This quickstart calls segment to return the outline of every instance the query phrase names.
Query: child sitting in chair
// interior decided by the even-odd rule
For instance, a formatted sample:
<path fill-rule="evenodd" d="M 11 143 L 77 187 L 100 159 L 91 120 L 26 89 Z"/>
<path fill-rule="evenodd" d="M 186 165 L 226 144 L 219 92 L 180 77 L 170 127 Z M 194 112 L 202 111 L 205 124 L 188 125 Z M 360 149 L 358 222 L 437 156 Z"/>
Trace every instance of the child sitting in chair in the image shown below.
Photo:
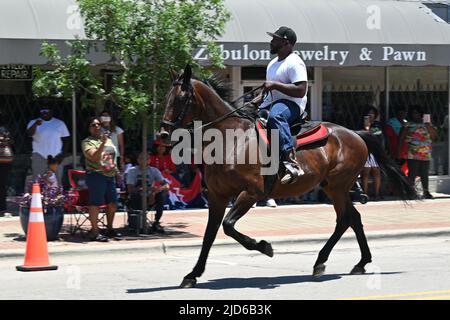
<path fill-rule="evenodd" d="M 58 155 L 54 157 L 50 155 L 47 158 L 47 162 L 48 168 L 47 172 L 42 175 L 42 177 L 46 184 L 48 188 L 58 188 L 58 181 L 56 175 L 57 170 L 60 163 L 61 163 L 61 159 Z"/>

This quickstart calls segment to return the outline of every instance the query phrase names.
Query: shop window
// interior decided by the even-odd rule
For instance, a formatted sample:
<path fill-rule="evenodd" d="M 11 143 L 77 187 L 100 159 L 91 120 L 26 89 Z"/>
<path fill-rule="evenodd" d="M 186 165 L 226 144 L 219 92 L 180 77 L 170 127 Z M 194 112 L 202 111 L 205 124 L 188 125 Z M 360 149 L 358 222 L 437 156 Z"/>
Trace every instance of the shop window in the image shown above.
<path fill-rule="evenodd" d="M 376 106 L 380 111 L 381 89 L 380 87 L 362 86 L 358 88 L 349 86 L 350 87 L 345 87 L 325 86 L 323 93 L 323 120 L 335 123 L 353 130 L 361 130 L 363 122 L 363 114 L 367 106 Z"/>
<path fill-rule="evenodd" d="M 7 116 L 6 123 L 11 132 L 15 142 L 14 147 L 15 156 L 13 164 L 13 173 L 10 178 L 9 184 L 12 190 L 10 194 L 19 194 L 23 192 L 25 178 L 31 166 L 30 157 L 32 149 L 32 139 L 26 135 L 26 127 L 29 121 L 38 117 L 38 108 L 45 105 L 53 107 L 54 118 L 55 117 L 64 121 L 71 134 L 73 133 L 72 126 L 72 103 L 70 100 L 51 98 L 43 98 L 36 100 L 32 99 L 31 95 L 13 95 L 0 95 L 0 108 L 6 111 Z M 89 117 L 95 114 L 94 108 L 82 108 L 78 105 L 77 110 L 77 147 L 79 154 L 81 151 L 81 140 L 87 136 L 86 122 Z M 69 141 L 69 150 L 72 151 L 72 138 Z"/>
<path fill-rule="evenodd" d="M 420 105 L 423 109 L 424 113 L 431 114 L 432 123 L 438 133 L 438 137 L 433 142 L 432 159 L 430 165 L 430 175 L 448 174 L 448 129 L 445 123 L 447 120 L 446 116 L 448 115 L 448 95 L 447 91 L 443 90 L 442 86 L 436 86 L 432 87 L 427 87 L 425 91 L 413 90 L 407 90 L 408 88 L 394 88 L 398 91 L 390 91 L 390 112 L 391 116 L 394 116 L 395 111 L 399 106 L 405 107 L 415 104 Z"/>
<path fill-rule="evenodd" d="M 266 77 L 266 67 L 242 67 L 241 72 L 241 80 L 264 80 Z"/>
<path fill-rule="evenodd" d="M 443 20 L 447 22 L 450 22 L 450 16 L 449 11 L 450 13 L 450 8 L 449 6 L 445 4 L 433 3 L 429 3 L 425 5 L 432 10 L 432 12 Z"/>
<path fill-rule="evenodd" d="M 433 141 L 433 150 L 432 159 L 430 167 L 430 174 L 448 174 L 448 131 L 445 127 L 444 120 L 448 113 L 448 69 L 445 67 L 393 67 L 389 69 L 390 79 L 390 107 L 389 109 L 390 117 L 394 116 L 396 108 L 400 106 L 405 107 L 415 104 L 421 105 L 425 113 L 431 114 L 432 123 L 439 133 L 438 138 Z"/>

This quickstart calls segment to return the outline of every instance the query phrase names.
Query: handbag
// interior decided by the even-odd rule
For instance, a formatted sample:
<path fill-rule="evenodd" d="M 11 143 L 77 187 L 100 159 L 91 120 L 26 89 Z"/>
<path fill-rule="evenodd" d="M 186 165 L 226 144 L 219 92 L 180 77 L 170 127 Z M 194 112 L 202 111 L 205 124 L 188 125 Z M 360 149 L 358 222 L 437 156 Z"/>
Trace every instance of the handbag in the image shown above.
<path fill-rule="evenodd" d="M 7 145 L 0 145 L 0 164 L 9 164 L 13 162 L 13 152 L 11 147 Z"/>

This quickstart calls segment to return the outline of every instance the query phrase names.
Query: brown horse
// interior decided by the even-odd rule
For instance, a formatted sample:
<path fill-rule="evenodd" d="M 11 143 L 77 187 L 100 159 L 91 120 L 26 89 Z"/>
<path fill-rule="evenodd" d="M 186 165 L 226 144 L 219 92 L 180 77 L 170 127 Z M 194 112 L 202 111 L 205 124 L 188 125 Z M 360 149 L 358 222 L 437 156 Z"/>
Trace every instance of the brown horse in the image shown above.
<path fill-rule="evenodd" d="M 313 276 L 318 277 L 324 274 L 326 262 L 332 249 L 347 229 L 351 227 L 354 231 L 361 251 L 361 260 L 352 268 L 351 274 L 360 274 L 365 272 L 364 266 L 371 261 L 371 255 L 364 232 L 360 214 L 354 206 L 348 193 L 354 184 L 368 156 L 368 151 L 374 155 L 383 172 L 403 199 L 416 199 L 415 191 L 393 161 L 388 158 L 373 135 L 365 132 L 355 132 L 331 123 L 323 123 L 332 132 L 325 145 L 316 148 L 297 152 L 297 159 L 306 173 L 293 184 L 283 185 L 276 181 L 269 194 L 265 193 L 264 177 L 260 175 L 261 164 L 217 164 L 207 165 L 205 169 L 205 180 L 208 190 L 209 212 L 208 221 L 199 258 L 192 272 L 186 275 L 180 286 L 185 288 L 195 286 L 198 277 L 204 272 L 208 254 L 222 222 L 225 234 L 233 238 L 249 250 L 257 250 L 272 258 L 273 252 L 271 245 L 264 240 L 258 242 L 234 229 L 235 223 L 249 211 L 253 204 L 268 197 L 277 199 L 298 196 L 307 192 L 319 185 L 331 200 L 337 215 L 337 223 L 334 232 L 319 254 L 313 270 Z M 255 121 L 237 112 L 230 114 L 235 109 L 227 103 L 208 85 L 192 78 L 191 68 L 187 65 L 183 74 L 174 76 L 173 86 L 167 96 L 167 100 L 161 128 L 167 138 L 174 129 L 185 127 L 194 120 L 199 120 L 224 133 L 226 129 L 241 129 L 246 130 L 255 128 Z M 226 207 L 231 199 L 235 199 L 234 204 L 224 219 Z M 233 151 L 236 154 L 247 150 L 236 146 Z"/>

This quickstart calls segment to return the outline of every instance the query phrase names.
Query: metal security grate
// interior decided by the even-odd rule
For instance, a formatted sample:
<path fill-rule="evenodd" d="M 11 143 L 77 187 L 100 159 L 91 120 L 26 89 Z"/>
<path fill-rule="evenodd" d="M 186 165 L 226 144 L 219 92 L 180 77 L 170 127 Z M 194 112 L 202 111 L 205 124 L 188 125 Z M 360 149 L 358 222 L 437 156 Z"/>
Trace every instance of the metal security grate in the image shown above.
<path fill-rule="evenodd" d="M 424 113 L 432 114 L 431 115 L 432 122 L 439 135 L 433 142 L 432 160 L 430 164 L 430 175 L 448 174 L 448 131 L 444 127 L 444 121 L 445 117 L 448 113 L 448 94 L 444 85 L 440 86 L 437 85 L 432 87 L 428 86 L 420 90 L 404 90 L 410 88 L 403 88 L 403 91 L 400 91 L 402 88 L 391 88 L 398 90 L 390 92 L 390 116 L 394 116 L 395 108 L 399 106 L 408 107 L 409 105 L 416 104 L 422 106 Z"/>
<path fill-rule="evenodd" d="M 395 111 L 399 106 L 406 107 L 417 104 L 423 107 L 424 113 L 431 113 L 432 123 L 439 133 L 439 137 L 433 141 L 433 149 L 432 160 L 430 168 L 430 174 L 448 174 L 448 131 L 443 127 L 445 117 L 448 113 L 448 94 L 446 85 L 421 86 L 417 85 L 411 86 L 403 85 L 401 86 L 391 86 L 389 96 L 389 117 L 386 117 L 385 110 L 385 91 L 378 88 L 359 86 L 352 86 L 342 87 L 328 86 L 324 88 L 323 97 L 323 120 L 332 122 L 354 130 L 361 130 L 364 107 L 368 105 L 372 105 L 378 108 L 380 112 L 380 121 L 384 124 L 387 118 L 395 116 Z"/>
<path fill-rule="evenodd" d="M 73 132 L 72 127 L 72 106 L 71 101 L 49 98 L 33 100 L 30 95 L 0 95 L 0 108 L 5 111 L 7 116 L 6 123 L 11 132 L 15 142 L 14 147 L 15 156 L 11 173 L 8 182 L 9 188 L 8 195 L 21 194 L 24 189 L 25 179 L 28 174 L 31 167 L 30 155 L 32 151 L 32 139 L 26 135 L 26 127 L 29 121 L 38 117 L 38 111 L 39 107 L 44 105 L 54 107 L 54 116 L 64 121 L 71 133 Z M 78 108 L 77 111 L 77 148 L 80 152 L 80 141 L 87 135 L 86 122 L 89 117 L 95 113 L 94 109 L 82 109 Z M 72 142 L 70 141 L 70 150 Z"/>
<path fill-rule="evenodd" d="M 359 130 L 362 126 L 363 113 L 366 106 L 371 105 L 378 106 L 381 98 L 381 89 L 368 86 L 369 87 L 362 86 L 358 87 L 354 86 L 348 86 L 344 87 L 326 86 L 323 92 L 323 120 L 332 122 L 354 130 Z"/>

